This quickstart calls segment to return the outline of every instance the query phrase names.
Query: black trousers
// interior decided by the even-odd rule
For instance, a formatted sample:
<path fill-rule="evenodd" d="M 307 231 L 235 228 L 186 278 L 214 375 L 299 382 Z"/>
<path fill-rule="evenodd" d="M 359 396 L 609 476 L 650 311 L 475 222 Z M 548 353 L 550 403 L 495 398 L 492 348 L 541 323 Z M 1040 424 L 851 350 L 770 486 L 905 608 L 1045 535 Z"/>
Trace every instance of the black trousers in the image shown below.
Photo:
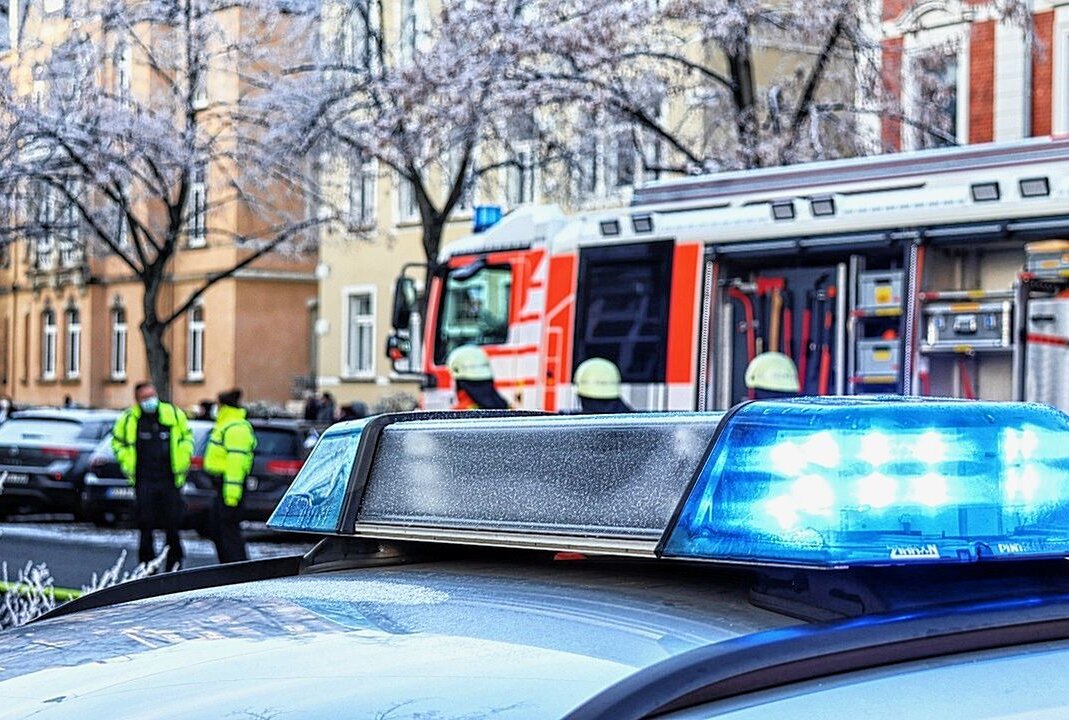
<path fill-rule="evenodd" d="M 168 550 L 166 560 L 166 571 L 181 565 L 184 556 L 179 532 L 184 509 L 180 491 L 170 479 L 161 481 L 140 481 L 135 488 L 137 515 L 137 522 L 140 535 L 138 558 L 141 563 L 146 563 L 156 558 L 154 531 L 161 528 L 164 532 Z"/>
<path fill-rule="evenodd" d="M 241 516 L 241 503 L 236 507 L 228 507 L 223 503 L 220 482 L 216 480 L 216 490 L 211 515 L 211 535 L 216 548 L 219 563 L 228 563 L 248 560 L 245 542 L 240 526 Z"/>

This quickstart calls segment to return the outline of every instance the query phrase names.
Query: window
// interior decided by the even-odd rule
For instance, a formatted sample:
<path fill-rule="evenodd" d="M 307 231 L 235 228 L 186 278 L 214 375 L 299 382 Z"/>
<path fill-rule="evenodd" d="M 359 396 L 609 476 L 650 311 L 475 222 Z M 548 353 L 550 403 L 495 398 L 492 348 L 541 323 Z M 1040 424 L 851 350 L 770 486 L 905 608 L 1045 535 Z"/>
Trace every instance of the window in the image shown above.
<path fill-rule="evenodd" d="M 201 68 L 195 79 L 195 85 L 193 89 L 192 106 L 196 109 L 201 109 L 207 106 L 209 97 L 208 92 L 208 85 L 207 68 Z"/>
<path fill-rule="evenodd" d="M 130 44 L 125 40 L 121 40 L 116 46 L 113 57 L 115 86 L 114 90 L 116 98 L 121 102 L 128 102 L 131 97 L 132 75 L 132 50 Z"/>
<path fill-rule="evenodd" d="M 367 2 L 357 2 L 347 9 L 349 14 L 348 21 L 343 28 L 343 61 L 355 69 L 364 70 L 372 68 L 375 43 L 374 30 L 377 10 L 375 0 L 367 0 Z"/>
<path fill-rule="evenodd" d="M 600 357 L 612 361 L 620 370 L 624 382 L 640 383 L 665 382 L 669 296 L 672 273 L 672 245 L 668 242 L 651 243 L 586 249 L 581 253 L 577 296 L 574 361 L 576 366 L 587 358 Z"/>
<path fill-rule="evenodd" d="M 918 129 L 918 148 L 931 148 L 955 145 L 958 132 L 958 51 L 952 47 L 934 47 L 919 52 L 912 59 L 914 84 L 914 104 L 916 120 L 921 125 Z"/>
<path fill-rule="evenodd" d="M 350 164 L 348 193 L 349 197 L 349 213 L 351 222 L 360 227 L 374 226 L 376 214 L 376 190 L 377 168 L 376 163 L 372 160 L 353 158 Z"/>
<path fill-rule="evenodd" d="M 577 174 L 580 193 L 587 198 L 607 197 L 645 181 L 656 179 L 659 175 L 662 152 L 661 143 L 650 133 L 644 132 L 634 123 L 622 120 L 603 128 L 591 123 L 582 134 L 577 152 Z M 658 118 L 661 112 L 655 107 L 646 114 L 653 118 Z"/>
<path fill-rule="evenodd" d="M 417 0 L 401 0 L 400 29 L 399 41 L 401 62 L 405 63 L 412 62 L 416 53 L 419 24 L 417 10 Z"/>
<path fill-rule="evenodd" d="M 36 246 L 36 266 L 38 270 L 50 270 L 54 267 L 56 210 L 55 205 L 55 194 L 52 188 L 46 184 L 42 183 L 38 187 L 36 222 L 37 241 Z"/>
<path fill-rule="evenodd" d="M 125 380 L 127 371 L 126 367 L 127 347 L 127 323 L 125 310 L 121 307 L 114 307 L 111 312 L 111 339 L 110 372 L 112 380 Z"/>
<path fill-rule="evenodd" d="M 203 306 L 197 305 L 189 310 L 187 323 L 187 380 L 202 380 L 204 376 L 204 348 L 205 332 L 204 311 Z"/>
<path fill-rule="evenodd" d="M 206 167 L 202 164 L 198 164 L 193 169 L 190 177 L 188 231 L 188 246 L 195 248 L 204 247 L 207 242 L 207 227 L 206 223 L 207 209 L 207 178 Z"/>
<path fill-rule="evenodd" d="M 73 379 L 79 377 L 80 371 L 81 330 L 80 313 L 77 308 L 68 308 L 66 312 L 66 335 L 65 374 L 68 379 Z"/>
<path fill-rule="evenodd" d="M 78 184 L 70 183 L 67 188 L 61 225 L 61 231 L 59 247 L 60 251 L 60 265 L 64 268 L 70 268 L 78 265 L 82 256 L 80 244 L 80 221 L 79 210 L 74 199 L 80 191 Z"/>
<path fill-rule="evenodd" d="M 56 376 L 57 340 L 56 313 L 49 307 L 43 311 L 42 316 L 41 374 L 42 380 L 53 380 Z"/>
<path fill-rule="evenodd" d="M 506 199 L 510 206 L 533 202 L 535 198 L 535 144 L 537 137 L 537 127 L 532 113 L 517 113 L 510 118 L 507 130 L 511 158 L 507 168 L 506 187 Z"/>
<path fill-rule="evenodd" d="M 400 175 L 397 177 L 398 221 L 400 223 L 417 221 L 420 217 L 420 212 L 415 190 L 413 183 Z"/>
<path fill-rule="evenodd" d="M 346 291 L 346 341 L 344 363 L 344 375 L 349 378 L 362 378 L 373 377 L 375 370 L 374 356 L 375 296 L 375 289 L 371 286 Z"/>
<path fill-rule="evenodd" d="M 472 273 L 463 267 L 446 278 L 438 321 L 438 335 L 435 347 L 435 362 L 443 364 L 452 350 L 464 344 L 488 345 L 505 343 L 508 339 L 511 281 L 511 270 L 508 266 L 481 267 Z"/>

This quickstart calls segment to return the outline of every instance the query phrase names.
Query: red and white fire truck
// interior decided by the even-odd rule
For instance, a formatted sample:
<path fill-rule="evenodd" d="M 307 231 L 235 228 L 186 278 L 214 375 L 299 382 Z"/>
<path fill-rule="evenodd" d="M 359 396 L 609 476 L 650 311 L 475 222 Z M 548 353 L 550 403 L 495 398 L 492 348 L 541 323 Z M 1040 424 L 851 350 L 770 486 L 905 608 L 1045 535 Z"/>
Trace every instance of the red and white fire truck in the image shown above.
<path fill-rule="evenodd" d="M 794 358 L 806 394 L 898 393 L 1069 402 L 1069 310 L 1069 243 L 1058 242 L 1069 237 L 1069 138 L 1045 138 L 1013 143 L 970 146 L 661 181 L 635 190 L 632 205 L 566 216 L 555 206 L 522 207 L 484 231 L 447 245 L 426 288 L 426 319 L 415 360 L 426 380 L 423 401 L 426 408 L 449 408 L 454 390 L 445 362 L 451 350 L 463 344 L 479 344 L 490 357 L 498 390 L 514 407 L 564 411 L 578 407 L 571 377 L 577 365 L 591 356 L 611 359 L 621 370 L 624 399 L 640 410 L 723 409 L 748 396 L 741 378 L 748 361 L 765 350 L 780 350 Z M 394 357 L 404 345 L 413 298 L 411 280 L 400 278 L 395 300 Z"/>

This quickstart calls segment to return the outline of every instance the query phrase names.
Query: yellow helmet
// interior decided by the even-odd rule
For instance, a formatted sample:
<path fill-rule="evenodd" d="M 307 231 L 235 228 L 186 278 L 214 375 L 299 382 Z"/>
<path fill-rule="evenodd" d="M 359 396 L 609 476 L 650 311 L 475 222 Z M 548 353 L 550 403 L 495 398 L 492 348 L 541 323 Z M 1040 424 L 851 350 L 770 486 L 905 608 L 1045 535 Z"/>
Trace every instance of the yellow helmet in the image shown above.
<path fill-rule="evenodd" d="M 779 352 L 764 352 L 753 359 L 746 369 L 744 379 L 747 388 L 788 393 L 796 393 L 800 391 L 798 372 L 794 362 L 789 356 Z"/>
<path fill-rule="evenodd" d="M 489 360 L 485 352 L 479 347 L 475 345 L 464 345 L 453 350 L 449 355 L 447 361 L 447 366 L 454 380 L 477 381 L 483 381 L 492 380 L 492 372 Z"/>
<path fill-rule="evenodd" d="M 615 364 L 608 360 L 600 358 L 591 358 L 580 364 L 575 371 L 574 382 L 579 396 L 592 399 L 617 399 L 620 394 L 621 375 Z"/>

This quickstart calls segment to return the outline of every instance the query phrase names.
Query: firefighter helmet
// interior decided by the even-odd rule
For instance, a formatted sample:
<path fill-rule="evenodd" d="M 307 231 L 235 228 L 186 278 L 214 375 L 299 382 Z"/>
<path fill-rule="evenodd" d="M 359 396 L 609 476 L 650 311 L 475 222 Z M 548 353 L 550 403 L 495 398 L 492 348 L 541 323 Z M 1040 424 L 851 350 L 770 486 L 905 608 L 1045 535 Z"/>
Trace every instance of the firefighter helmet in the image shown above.
<path fill-rule="evenodd" d="M 745 373 L 745 384 L 747 388 L 787 393 L 798 393 L 800 389 L 797 367 L 791 358 L 783 353 L 770 351 L 760 354 L 749 363 Z"/>
<path fill-rule="evenodd" d="M 586 360 L 577 367 L 574 378 L 577 392 L 580 397 L 609 400 L 619 398 L 621 377 L 620 373 L 615 364 L 608 360 L 601 358 L 593 358 Z"/>
<path fill-rule="evenodd" d="M 492 380 L 492 372 L 489 360 L 485 352 L 479 347 L 475 345 L 464 345 L 453 350 L 449 355 L 447 361 L 447 366 L 455 381 L 459 380 L 468 381 L 485 381 Z"/>

